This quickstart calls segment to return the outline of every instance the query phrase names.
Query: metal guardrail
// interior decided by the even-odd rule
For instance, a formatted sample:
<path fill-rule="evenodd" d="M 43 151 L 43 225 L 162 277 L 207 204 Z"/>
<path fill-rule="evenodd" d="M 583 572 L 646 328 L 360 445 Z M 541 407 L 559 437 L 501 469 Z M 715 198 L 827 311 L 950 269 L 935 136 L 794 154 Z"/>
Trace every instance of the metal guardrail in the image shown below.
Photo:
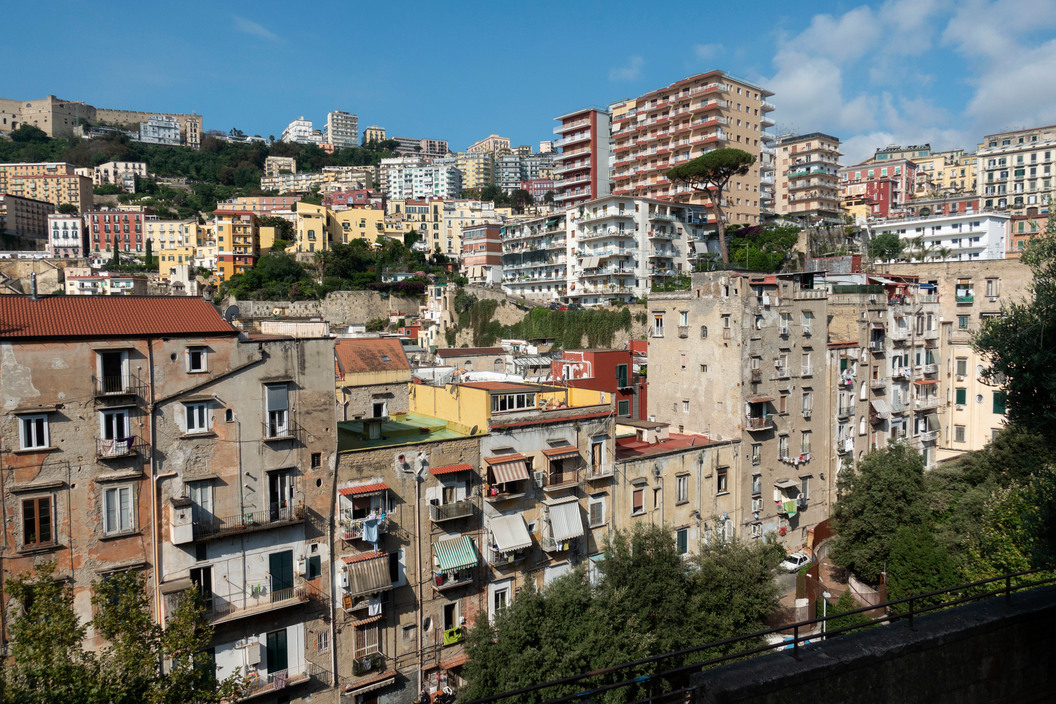
<path fill-rule="evenodd" d="M 876 625 L 906 620 L 910 629 L 915 629 L 915 617 L 935 611 L 995 597 L 1003 597 L 1009 605 L 1014 592 L 1036 587 L 1056 584 L 1056 577 L 1041 570 L 1029 570 L 996 577 L 813 619 L 717 641 L 595 670 L 461 703 L 466 704 L 483 704 L 510 699 L 524 701 L 523 695 L 545 689 L 579 684 L 580 692 L 542 700 L 543 704 L 563 704 L 567 702 L 591 702 L 597 694 L 627 687 L 676 681 L 671 689 L 631 703 L 670 701 L 687 701 L 687 695 L 697 689 L 687 681 L 690 675 L 706 668 L 778 650 L 789 649 L 793 658 L 800 659 L 800 647 L 820 637 L 815 631 L 825 623 L 825 637 L 829 638 Z M 715 649 L 725 650 L 724 654 L 645 675 L 634 675 L 636 668 Z M 827 629 L 828 622 L 848 616 L 865 614 L 879 609 L 887 611 L 886 615 L 832 630 Z M 756 645 L 768 636 L 782 635 L 790 629 L 793 633 L 791 639 L 771 644 Z M 590 679 L 606 678 L 619 681 L 591 684 Z M 1040 579 L 1018 583 L 1012 581 L 1035 575 Z M 936 601 L 938 597 L 956 595 L 954 599 Z M 735 649 L 739 645 L 749 646 L 744 649 Z"/>

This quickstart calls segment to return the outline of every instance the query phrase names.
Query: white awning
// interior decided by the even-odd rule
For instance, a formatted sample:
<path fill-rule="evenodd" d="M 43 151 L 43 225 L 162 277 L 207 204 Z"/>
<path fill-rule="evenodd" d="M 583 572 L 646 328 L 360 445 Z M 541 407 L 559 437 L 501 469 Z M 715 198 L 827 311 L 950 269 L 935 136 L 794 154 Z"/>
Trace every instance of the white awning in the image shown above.
<path fill-rule="evenodd" d="M 578 500 L 574 498 L 562 502 L 548 505 L 552 534 L 552 538 L 556 541 L 563 541 L 582 536 L 584 532 L 583 524 Z"/>
<path fill-rule="evenodd" d="M 786 479 L 775 481 L 774 486 L 780 489 L 798 489 L 799 485 L 797 481 Z"/>
<path fill-rule="evenodd" d="M 871 405 L 880 417 L 885 419 L 889 417 L 889 410 L 885 400 L 881 399 L 875 399 L 871 401 Z"/>
<path fill-rule="evenodd" d="M 490 520 L 490 527 L 496 548 L 499 553 L 507 553 L 531 547 L 532 540 L 522 516 L 518 514 L 510 516 L 499 516 Z"/>

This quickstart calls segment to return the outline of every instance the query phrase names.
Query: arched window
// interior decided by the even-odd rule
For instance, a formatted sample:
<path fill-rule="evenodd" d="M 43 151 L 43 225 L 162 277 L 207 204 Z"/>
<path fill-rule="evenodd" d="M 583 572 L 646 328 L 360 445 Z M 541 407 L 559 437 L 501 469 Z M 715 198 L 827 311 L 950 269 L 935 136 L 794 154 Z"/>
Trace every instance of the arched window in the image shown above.
<path fill-rule="evenodd" d="M 701 338 L 707 338 L 708 332 L 707 326 L 702 325 L 701 328 Z"/>

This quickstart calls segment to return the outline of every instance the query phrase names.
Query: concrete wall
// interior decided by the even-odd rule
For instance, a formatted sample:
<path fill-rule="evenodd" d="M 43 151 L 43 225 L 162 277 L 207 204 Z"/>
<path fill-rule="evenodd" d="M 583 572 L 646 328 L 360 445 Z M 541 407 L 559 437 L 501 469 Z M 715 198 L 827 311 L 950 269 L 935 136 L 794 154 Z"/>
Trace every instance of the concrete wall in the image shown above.
<path fill-rule="evenodd" d="M 259 301 L 237 300 L 231 297 L 224 301 L 223 309 L 232 304 L 239 307 L 241 320 L 278 317 L 304 318 L 319 317 L 329 323 L 333 332 L 341 332 L 340 328 L 353 324 L 364 324 L 375 318 L 388 318 L 390 314 L 406 315 L 417 314 L 422 300 L 415 298 L 403 298 L 392 296 L 383 299 L 380 294 L 372 291 L 339 291 L 330 293 L 324 301 Z"/>
<path fill-rule="evenodd" d="M 912 631 L 905 621 L 835 638 L 801 648 L 798 661 L 785 651 L 709 670 L 692 677 L 696 690 L 691 700 L 700 704 L 748 702 L 755 704 L 785 704 L 792 701 L 809 701 L 813 704 L 904 702 L 925 704 L 1051 701 L 1054 683 L 1051 634 L 1056 623 L 1056 588 L 1050 587 L 1015 594 L 1008 606 L 999 598 L 917 618 Z"/>

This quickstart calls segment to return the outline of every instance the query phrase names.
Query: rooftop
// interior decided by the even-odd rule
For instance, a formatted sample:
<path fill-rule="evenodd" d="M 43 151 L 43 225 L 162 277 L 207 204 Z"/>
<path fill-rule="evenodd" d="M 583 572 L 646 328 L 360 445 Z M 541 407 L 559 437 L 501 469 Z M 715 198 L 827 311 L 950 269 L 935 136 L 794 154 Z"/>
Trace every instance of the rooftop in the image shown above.
<path fill-rule="evenodd" d="M 505 354 L 505 350 L 500 347 L 468 348 L 441 348 L 436 350 L 436 356 L 440 358 L 491 355 L 500 355 Z"/>
<path fill-rule="evenodd" d="M 338 378 L 343 379 L 349 374 L 388 371 L 410 371 L 410 366 L 399 338 L 344 338 L 337 340 L 335 347 L 335 370 Z"/>
<path fill-rule="evenodd" d="M 8 340 L 92 338 L 126 338 L 171 336 L 236 336 L 239 332 L 225 321 L 213 305 L 201 298 L 133 296 L 107 297 L 85 296 L 44 296 L 34 299 L 28 296 L 0 296 L 0 339 Z"/>
<path fill-rule="evenodd" d="M 703 435 L 670 433 L 668 437 L 658 442 L 650 443 L 641 441 L 636 438 L 616 438 L 616 460 L 627 460 L 688 450 L 698 447 L 702 448 L 717 443 Z M 625 422 L 621 418 L 621 423 Z"/>
<path fill-rule="evenodd" d="M 338 422 L 338 452 L 344 452 L 415 444 L 467 437 L 471 434 L 457 423 L 451 423 L 442 419 L 415 413 L 393 414 L 383 421 L 358 420 Z M 380 425 L 380 435 L 375 439 L 371 439 L 367 425 Z"/>

